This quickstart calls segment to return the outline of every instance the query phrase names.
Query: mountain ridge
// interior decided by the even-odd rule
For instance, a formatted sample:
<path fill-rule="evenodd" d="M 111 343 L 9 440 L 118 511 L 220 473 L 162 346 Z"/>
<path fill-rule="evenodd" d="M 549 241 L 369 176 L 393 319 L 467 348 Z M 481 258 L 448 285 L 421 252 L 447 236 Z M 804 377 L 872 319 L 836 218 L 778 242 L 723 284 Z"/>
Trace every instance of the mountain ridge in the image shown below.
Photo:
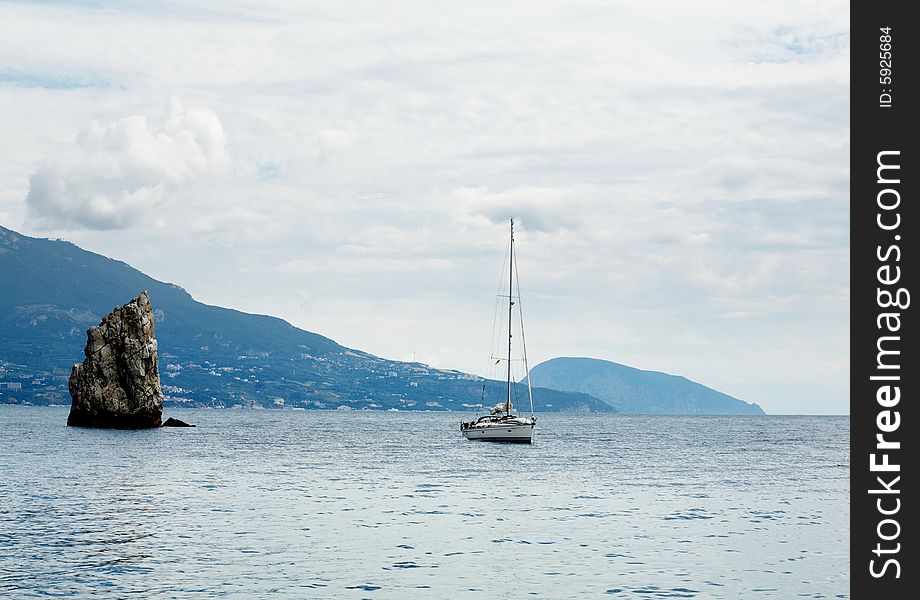
<path fill-rule="evenodd" d="M 325 336 L 297 328 L 283 319 L 199 303 L 183 287 L 154 279 L 122 261 L 85 250 L 68 241 L 29 237 L 0 226 L 0 337 L 0 402 L 70 403 L 65 384 L 72 364 L 81 361 L 86 329 L 97 324 L 103 315 L 147 289 L 153 302 L 166 405 L 213 406 L 427 410 L 480 410 L 492 404 L 480 400 L 482 386 L 491 389 L 499 384 L 459 371 L 433 368 L 423 364 L 389 360 L 346 347 Z M 542 390 L 535 396 L 537 411 L 613 412 L 611 406 L 585 394 Z M 526 392 L 516 383 L 515 394 Z"/>
<path fill-rule="evenodd" d="M 755 403 L 749 403 L 691 380 L 683 376 L 641 369 L 606 360 L 584 357 L 558 357 L 540 363 L 531 369 L 532 384 L 561 390 L 585 393 L 598 398 L 625 413 L 652 414 L 765 414 L 762 408 Z"/>

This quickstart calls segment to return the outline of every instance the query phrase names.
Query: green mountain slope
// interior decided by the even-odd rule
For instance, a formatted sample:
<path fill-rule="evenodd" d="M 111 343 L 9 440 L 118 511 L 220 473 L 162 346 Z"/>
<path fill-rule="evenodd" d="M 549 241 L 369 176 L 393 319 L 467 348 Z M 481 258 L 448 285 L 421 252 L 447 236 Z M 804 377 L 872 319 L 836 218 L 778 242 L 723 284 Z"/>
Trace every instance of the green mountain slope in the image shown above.
<path fill-rule="evenodd" d="M 479 404 L 483 380 L 457 371 L 434 369 L 422 364 L 391 361 L 345 347 L 324 336 L 302 330 L 276 317 L 250 314 L 196 302 L 183 288 L 156 280 L 122 262 L 84 250 L 66 241 L 27 237 L 0 226 L 0 402 L 70 403 L 66 383 L 72 364 L 81 361 L 86 329 L 98 323 L 102 316 L 145 289 L 149 291 L 155 314 L 161 374 L 168 404 L 324 408 L 336 407 L 414 410 L 471 410 Z M 537 410 L 610 411 L 610 406 L 585 394 L 542 390 L 535 394 Z"/>
<path fill-rule="evenodd" d="M 641 370 L 613 362 L 588 358 L 555 358 L 538 365 L 531 370 L 531 379 L 534 385 L 568 391 L 585 393 L 601 399 L 625 413 L 674 414 L 744 414 L 763 415 L 763 410 L 756 404 L 750 404 L 682 377 L 658 372 Z"/>

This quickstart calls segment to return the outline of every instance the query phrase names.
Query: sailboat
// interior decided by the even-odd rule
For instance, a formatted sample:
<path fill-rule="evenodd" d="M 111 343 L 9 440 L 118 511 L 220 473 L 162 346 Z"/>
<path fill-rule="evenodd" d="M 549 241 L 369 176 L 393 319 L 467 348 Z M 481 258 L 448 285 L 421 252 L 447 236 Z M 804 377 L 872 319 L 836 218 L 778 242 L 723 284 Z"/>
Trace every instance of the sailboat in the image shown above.
<path fill-rule="evenodd" d="M 510 240 L 508 264 L 508 295 L 498 297 L 508 299 L 507 355 L 498 359 L 496 365 L 504 360 L 506 364 L 505 398 L 491 409 L 489 415 L 479 416 L 473 420 L 460 422 L 460 430 L 465 438 L 471 440 L 503 442 L 533 443 L 536 418 L 533 408 L 533 398 L 528 366 L 521 308 L 520 286 L 517 277 L 518 272 L 516 262 L 514 231 L 514 218 L 510 222 Z M 517 303 L 520 317 L 520 334 L 524 368 L 526 375 L 527 391 L 531 412 L 530 416 L 516 416 L 513 412 L 513 392 L 517 387 L 512 378 L 512 347 L 513 333 L 512 328 L 514 307 Z M 483 385 L 483 399 L 487 388 Z M 515 295 L 515 286 L 517 282 L 517 295 Z"/>

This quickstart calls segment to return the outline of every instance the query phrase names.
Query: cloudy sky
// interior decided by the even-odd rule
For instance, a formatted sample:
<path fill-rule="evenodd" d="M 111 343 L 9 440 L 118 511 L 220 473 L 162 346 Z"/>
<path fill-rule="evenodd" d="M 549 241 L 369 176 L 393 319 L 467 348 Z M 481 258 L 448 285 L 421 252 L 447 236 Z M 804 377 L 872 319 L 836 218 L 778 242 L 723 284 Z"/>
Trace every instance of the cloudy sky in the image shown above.
<path fill-rule="evenodd" d="M 532 364 L 556 356 L 590 356 L 683 375 L 778 413 L 848 413 L 849 203 L 849 5 L 838 0 L 549 2 L 116 2 L 0 3 L 0 224 L 30 235 L 67 239 L 186 288 L 200 301 L 283 317 L 294 324 L 378 355 L 482 373 L 488 363 L 492 310 L 510 214 L 521 221 L 518 247 Z"/>

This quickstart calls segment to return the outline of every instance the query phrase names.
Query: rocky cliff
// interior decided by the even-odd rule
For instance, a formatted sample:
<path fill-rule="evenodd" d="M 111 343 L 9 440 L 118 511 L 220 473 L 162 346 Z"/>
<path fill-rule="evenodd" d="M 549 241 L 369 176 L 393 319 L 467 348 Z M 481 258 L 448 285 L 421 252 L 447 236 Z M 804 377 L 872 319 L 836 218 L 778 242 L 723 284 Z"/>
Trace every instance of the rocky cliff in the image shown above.
<path fill-rule="evenodd" d="M 133 429 L 161 426 L 163 395 L 158 371 L 157 344 L 154 334 L 154 317 L 148 293 L 144 291 L 136 298 L 105 316 L 100 324 L 88 330 L 83 364 L 74 365 L 69 381 L 69 390 L 72 397 L 72 404 L 67 424 L 74 426 Z"/>

